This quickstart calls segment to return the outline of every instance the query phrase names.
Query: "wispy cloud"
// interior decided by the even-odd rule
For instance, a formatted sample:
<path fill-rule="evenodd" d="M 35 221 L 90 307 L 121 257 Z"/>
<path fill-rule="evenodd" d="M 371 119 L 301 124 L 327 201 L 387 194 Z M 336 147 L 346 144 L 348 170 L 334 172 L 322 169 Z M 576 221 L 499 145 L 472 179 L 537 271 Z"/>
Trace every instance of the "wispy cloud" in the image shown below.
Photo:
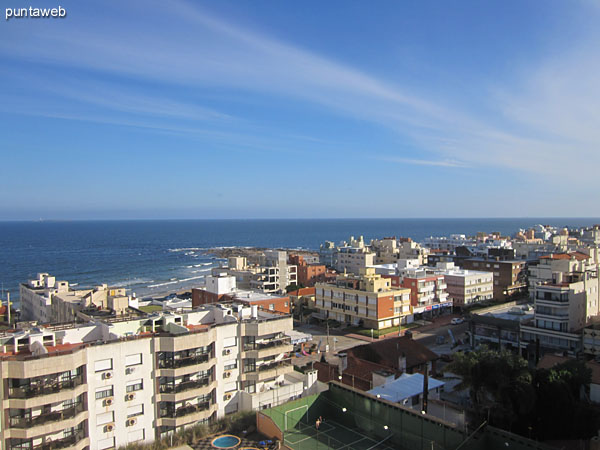
<path fill-rule="evenodd" d="M 600 67 L 596 59 L 598 35 L 589 36 L 589 42 L 576 53 L 531 62 L 531 67 L 520 67 L 521 78 L 506 85 L 499 79 L 496 87 L 472 92 L 487 112 L 481 115 L 465 104 L 447 103 L 425 90 L 416 93 L 396 83 L 376 77 L 349 65 L 218 18 L 188 2 L 174 1 L 168 3 L 136 4 L 152 14 L 143 22 L 131 21 L 127 14 L 108 14 L 89 23 L 83 21 L 70 27 L 24 29 L 17 39 L 0 42 L 0 56 L 26 55 L 50 65 L 67 66 L 113 76 L 205 89 L 217 87 L 235 88 L 242 92 L 256 92 L 296 99 L 326 108 L 335 113 L 382 125 L 412 140 L 421 151 L 399 151 L 393 162 L 418 165 L 461 168 L 487 166 L 515 169 L 543 175 L 564 174 L 577 183 L 585 183 L 586 178 L 593 175 L 600 160 L 596 145 L 600 138 L 600 118 L 598 114 Z M 148 115 L 159 109 L 164 116 L 199 119 L 228 119 L 228 114 L 157 95 L 127 93 L 107 94 L 110 88 L 93 93 L 81 86 L 64 87 L 60 95 L 123 112 Z M 433 159 L 423 158 L 423 154 L 439 156 Z"/>
<path fill-rule="evenodd" d="M 470 166 L 462 162 L 454 160 L 427 160 L 404 158 L 388 157 L 386 158 L 378 158 L 381 160 L 397 163 L 410 165 L 431 166 L 453 168 L 466 168 Z"/>

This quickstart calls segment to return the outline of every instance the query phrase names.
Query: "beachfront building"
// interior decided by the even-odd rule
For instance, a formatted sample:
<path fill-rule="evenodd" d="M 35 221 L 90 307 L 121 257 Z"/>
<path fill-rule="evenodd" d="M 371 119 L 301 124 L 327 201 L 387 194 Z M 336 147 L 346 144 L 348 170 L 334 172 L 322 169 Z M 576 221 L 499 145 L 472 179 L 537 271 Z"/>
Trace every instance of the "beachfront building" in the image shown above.
<path fill-rule="evenodd" d="M 260 258 L 260 264 L 249 265 L 246 257 L 228 257 L 228 267 L 215 268 L 212 272 L 213 275 L 225 272 L 230 275 L 235 277 L 237 288 L 246 290 L 250 289 L 259 291 L 268 294 L 281 293 L 285 292 L 287 286 L 298 284 L 297 266 L 287 262 L 287 253 L 283 251 L 267 250 Z"/>
<path fill-rule="evenodd" d="M 215 304 L 221 302 L 229 302 L 234 301 L 251 306 L 257 306 L 266 310 L 275 311 L 287 314 L 291 313 L 291 306 L 289 296 L 283 296 L 265 293 L 258 291 L 245 290 L 237 288 L 235 277 L 220 269 L 215 269 L 214 274 L 206 277 L 204 287 L 192 289 L 192 307 L 195 308 L 207 304 Z"/>
<path fill-rule="evenodd" d="M 117 448 L 132 443 L 150 442 L 193 425 L 212 422 L 230 413 L 273 406 L 300 396 L 316 377 L 315 373 L 307 375 L 295 373 L 288 357 L 293 347 L 285 332 L 292 329 L 291 316 L 236 304 L 206 306 L 188 313 L 163 312 L 126 319 L 114 316 L 85 323 L 25 329 L 0 335 L 0 387 L 2 398 L 0 440 L 6 449 L 66 448 L 76 450 Z"/>
<path fill-rule="evenodd" d="M 440 274 L 442 274 L 447 285 L 447 290 L 448 296 L 455 307 L 463 307 L 468 305 L 486 300 L 491 300 L 493 297 L 493 272 L 476 271 L 456 268 L 452 262 L 448 263 L 438 263 L 437 268 Z"/>
<path fill-rule="evenodd" d="M 315 307 L 318 311 L 317 316 L 322 319 L 332 319 L 340 322 L 361 326 L 365 328 L 380 329 L 396 326 L 412 321 L 409 290 L 401 288 L 393 288 L 389 279 L 383 278 L 380 274 L 376 274 L 374 268 L 361 269 L 360 275 L 339 275 L 334 284 L 319 283 L 315 284 Z"/>
<path fill-rule="evenodd" d="M 336 270 L 341 273 L 350 273 L 356 275 L 360 274 L 362 270 L 375 264 L 375 258 L 376 254 L 367 247 L 364 242 L 363 236 L 361 236 L 356 240 L 352 235 L 349 242 L 343 242 L 341 247 L 337 248 L 336 259 Z"/>
<path fill-rule="evenodd" d="M 100 315 L 103 311 L 107 314 L 112 311 L 120 315 L 129 314 L 131 304 L 135 304 L 136 300 L 127 296 L 124 288 L 112 288 L 105 284 L 96 287 L 92 289 L 72 289 L 67 281 L 57 281 L 54 276 L 41 272 L 36 278 L 20 285 L 21 321 L 34 321 L 40 323 L 63 323 L 77 320 L 79 316 Z"/>

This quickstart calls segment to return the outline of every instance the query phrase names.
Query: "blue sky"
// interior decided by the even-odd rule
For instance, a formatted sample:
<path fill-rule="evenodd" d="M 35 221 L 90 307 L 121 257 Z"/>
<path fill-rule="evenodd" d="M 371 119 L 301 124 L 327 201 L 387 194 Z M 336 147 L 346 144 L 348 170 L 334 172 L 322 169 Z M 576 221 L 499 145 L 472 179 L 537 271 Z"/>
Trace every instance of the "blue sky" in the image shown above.
<path fill-rule="evenodd" d="M 211 2 L 107 1 L 61 2 L 69 14 L 62 20 L 14 19 L 0 23 L 0 109 L 1 163 L 0 219 L 183 218 L 600 216 L 597 179 L 600 160 L 600 59 L 599 2 L 519 1 L 401 2 L 397 1 Z M 21 1 L 7 0 L 2 6 L 23 6 Z M 31 5 L 55 6 L 50 0 Z"/>

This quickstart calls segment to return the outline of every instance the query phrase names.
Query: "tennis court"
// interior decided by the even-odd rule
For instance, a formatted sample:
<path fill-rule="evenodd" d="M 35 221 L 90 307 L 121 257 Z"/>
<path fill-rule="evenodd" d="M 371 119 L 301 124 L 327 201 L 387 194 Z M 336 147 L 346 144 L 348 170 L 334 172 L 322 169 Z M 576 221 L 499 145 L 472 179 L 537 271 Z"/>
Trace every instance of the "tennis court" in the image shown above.
<path fill-rule="evenodd" d="M 373 439 L 332 420 L 326 420 L 320 424 L 318 430 L 315 423 L 310 425 L 301 422 L 297 422 L 294 427 L 285 431 L 284 438 L 285 444 L 290 448 L 294 450 L 332 449 L 337 450 L 393 450 L 393 447 L 389 447 L 386 443 L 392 434 L 391 431 L 389 436 L 379 441 Z"/>

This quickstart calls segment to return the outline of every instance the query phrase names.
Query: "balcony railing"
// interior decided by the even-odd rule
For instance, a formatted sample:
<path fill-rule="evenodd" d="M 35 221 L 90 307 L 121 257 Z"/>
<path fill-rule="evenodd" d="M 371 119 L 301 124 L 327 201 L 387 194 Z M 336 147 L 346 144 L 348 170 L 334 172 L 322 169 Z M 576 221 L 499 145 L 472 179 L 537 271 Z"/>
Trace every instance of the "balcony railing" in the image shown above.
<path fill-rule="evenodd" d="M 258 350 L 262 350 L 275 347 L 283 346 L 291 344 L 291 338 L 281 338 L 279 339 L 275 339 L 265 342 L 250 344 L 244 344 L 244 351 Z"/>
<path fill-rule="evenodd" d="M 205 354 L 197 355 L 174 359 L 159 360 L 159 368 L 177 368 L 184 367 L 196 364 L 206 363 L 210 358 L 210 353 Z"/>
<path fill-rule="evenodd" d="M 69 380 L 52 382 L 41 385 L 32 385 L 20 387 L 13 387 L 9 388 L 9 398 L 15 398 L 24 399 L 61 392 L 63 390 L 73 389 L 78 386 L 84 383 L 83 375 L 80 375 Z"/>
<path fill-rule="evenodd" d="M 211 401 L 207 401 L 194 405 L 188 405 L 180 407 L 176 409 L 168 409 L 161 414 L 161 418 L 175 418 L 187 416 L 198 412 L 205 411 L 209 409 L 211 405 Z"/>
<path fill-rule="evenodd" d="M 184 392 L 189 390 L 196 389 L 208 386 L 210 383 L 210 377 L 206 377 L 198 380 L 193 380 L 182 382 L 176 385 L 170 384 L 161 384 L 159 389 L 160 393 L 175 393 Z"/>
<path fill-rule="evenodd" d="M 285 366 L 290 366 L 291 362 L 288 360 L 282 360 L 284 361 L 280 361 L 273 363 L 267 364 L 263 364 L 257 367 L 258 371 L 265 371 Z"/>
<path fill-rule="evenodd" d="M 569 301 L 569 297 L 568 293 L 560 294 L 551 293 L 547 292 L 540 292 L 538 291 L 535 298 L 539 300 L 566 303 L 570 302 Z"/>
<path fill-rule="evenodd" d="M 85 431 L 81 430 L 70 436 L 61 439 L 55 440 L 38 445 L 31 448 L 33 450 L 54 450 L 66 448 L 74 445 L 86 438 Z M 21 447 L 13 446 L 12 449 L 23 448 Z"/>
<path fill-rule="evenodd" d="M 44 413 L 34 418 L 19 416 L 14 416 L 9 418 L 9 427 L 14 428 L 29 428 L 38 426 L 47 423 L 60 421 L 72 418 L 81 412 L 85 410 L 84 403 L 78 403 L 72 407 L 59 411 L 55 411 L 48 413 Z"/>

